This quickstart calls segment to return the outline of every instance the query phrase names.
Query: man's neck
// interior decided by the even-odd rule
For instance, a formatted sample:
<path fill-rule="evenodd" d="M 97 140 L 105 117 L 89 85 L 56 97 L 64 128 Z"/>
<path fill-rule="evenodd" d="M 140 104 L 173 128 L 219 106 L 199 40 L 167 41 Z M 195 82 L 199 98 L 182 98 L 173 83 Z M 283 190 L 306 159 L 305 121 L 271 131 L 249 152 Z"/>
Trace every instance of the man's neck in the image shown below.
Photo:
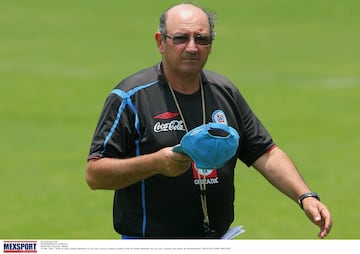
<path fill-rule="evenodd" d="M 192 94 L 198 91 L 200 87 L 200 74 L 192 76 L 190 75 L 173 75 L 165 73 L 165 75 L 169 84 L 173 89 L 174 90 L 180 93 L 187 94 Z"/>

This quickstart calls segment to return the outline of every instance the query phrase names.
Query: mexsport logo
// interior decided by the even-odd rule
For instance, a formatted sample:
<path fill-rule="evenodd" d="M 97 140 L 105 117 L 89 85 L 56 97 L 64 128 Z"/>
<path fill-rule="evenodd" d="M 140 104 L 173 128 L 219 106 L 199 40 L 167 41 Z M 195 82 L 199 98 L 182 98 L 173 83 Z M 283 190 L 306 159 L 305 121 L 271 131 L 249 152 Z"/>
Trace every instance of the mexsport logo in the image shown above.
<path fill-rule="evenodd" d="M 6 253 L 37 253 L 37 241 L 4 241 L 3 244 L 3 252 Z"/>

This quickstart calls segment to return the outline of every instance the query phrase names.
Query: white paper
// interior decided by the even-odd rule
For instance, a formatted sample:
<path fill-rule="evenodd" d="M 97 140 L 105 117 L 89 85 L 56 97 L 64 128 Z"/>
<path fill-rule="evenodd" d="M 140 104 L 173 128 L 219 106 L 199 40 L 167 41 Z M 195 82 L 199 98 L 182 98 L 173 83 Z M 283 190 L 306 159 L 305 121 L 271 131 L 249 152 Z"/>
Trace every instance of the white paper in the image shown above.
<path fill-rule="evenodd" d="M 230 228 L 221 238 L 221 239 L 226 240 L 230 240 L 234 238 L 244 232 L 246 231 L 243 228 L 243 226 L 237 226 Z"/>

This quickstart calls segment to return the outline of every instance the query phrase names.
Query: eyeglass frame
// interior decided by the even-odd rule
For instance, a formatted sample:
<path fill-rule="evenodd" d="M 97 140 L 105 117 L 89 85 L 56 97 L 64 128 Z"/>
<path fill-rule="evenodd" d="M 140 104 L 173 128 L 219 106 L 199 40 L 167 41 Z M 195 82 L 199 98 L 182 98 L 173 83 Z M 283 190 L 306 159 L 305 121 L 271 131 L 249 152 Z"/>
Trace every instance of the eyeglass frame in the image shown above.
<path fill-rule="evenodd" d="M 165 41 L 167 37 L 168 38 L 171 39 L 175 45 L 177 45 L 188 44 L 190 40 L 191 40 L 191 36 L 187 34 L 177 35 L 173 35 L 173 36 L 163 33 L 161 33 L 162 36 Z M 197 34 L 198 35 L 192 36 L 196 45 L 205 46 L 211 45 L 214 39 L 214 37 L 210 35 L 211 36 L 205 36 Z M 199 43 L 198 40 L 205 39 L 209 41 L 205 44 Z M 186 41 L 182 42 L 176 42 L 176 39 L 185 39 L 186 37 Z"/>

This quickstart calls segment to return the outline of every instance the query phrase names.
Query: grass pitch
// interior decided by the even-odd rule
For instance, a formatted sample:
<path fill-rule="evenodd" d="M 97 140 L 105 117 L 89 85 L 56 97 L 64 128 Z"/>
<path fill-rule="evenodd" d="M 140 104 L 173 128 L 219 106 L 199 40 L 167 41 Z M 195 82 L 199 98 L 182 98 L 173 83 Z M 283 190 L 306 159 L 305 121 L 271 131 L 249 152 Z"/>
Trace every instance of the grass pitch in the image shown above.
<path fill-rule="evenodd" d="M 112 228 L 112 191 L 90 191 L 84 180 L 86 159 L 92 135 L 105 98 L 118 81 L 140 69 L 155 64 L 160 58 L 153 36 L 158 24 L 158 19 L 163 10 L 178 1 L 129 1 L 53 1 L 49 0 L 17 1 L 4 0 L 0 9 L 0 97 L 0 110 L 1 166 L 0 189 L 2 204 L 0 211 L 0 239 L 118 239 Z M 217 12 L 218 18 L 216 30 L 217 34 L 207 68 L 224 74 L 238 86 L 254 110 L 270 131 L 278 145 L 288 152 L 313 190 L 319 192 L 323 201 L 328 205 L 334 215 L 334 227 L 329 239 L 359 239 L 359 182 L 360 120 L 359 116 L 360 102 L 360 36 L 358 32 L 360 21 L 360 3 L 354 0 L 338 1 L 333 0 L 275 1 L 204 1 L 198 3 Z M 235 225 L 244 225 L 246 231 L 238 239 L 315 239 L 318 229 L 307 220 L 297 205 L 274 189 L 256 172 L 239 163 L 237 168 Z"/>

